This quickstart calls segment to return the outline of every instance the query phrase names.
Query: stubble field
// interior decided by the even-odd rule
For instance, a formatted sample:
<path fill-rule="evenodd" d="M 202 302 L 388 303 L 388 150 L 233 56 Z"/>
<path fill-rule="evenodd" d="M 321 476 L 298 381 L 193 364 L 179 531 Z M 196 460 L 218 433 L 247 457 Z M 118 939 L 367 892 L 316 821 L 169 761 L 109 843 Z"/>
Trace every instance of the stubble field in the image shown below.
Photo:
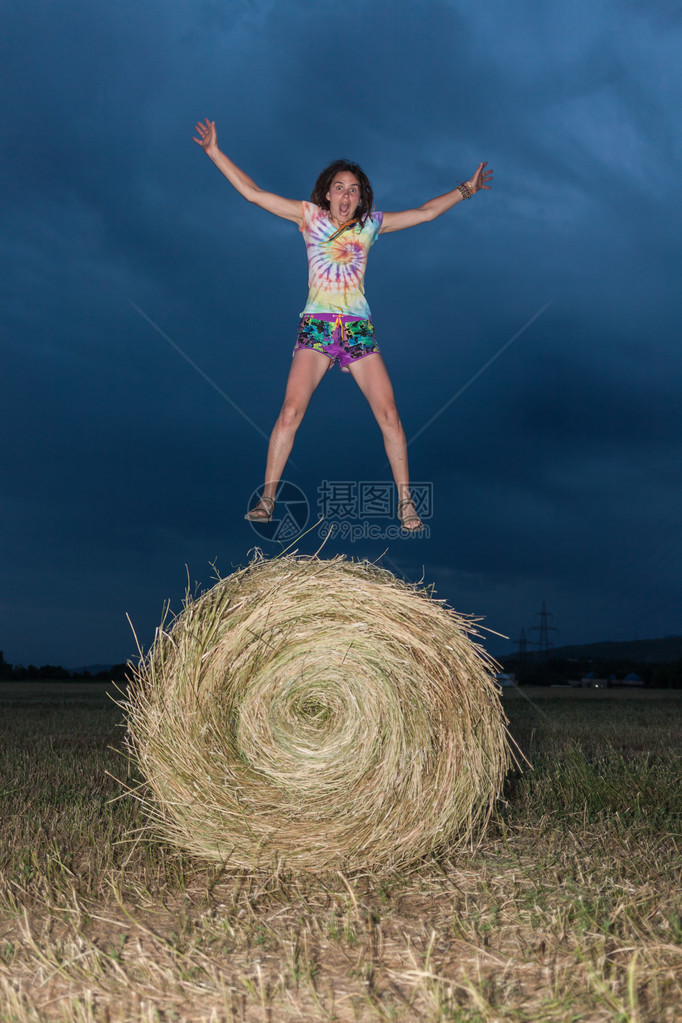
<path fill-rule="evenodd" d="M 99 689 L 0 686 L 0 1021 L 48 1021 L 273 1021 L 472 1021 L 674 1023 L 682 1018 L 682 784 L 682 694 L 565 694 L 530 689 L 503 694 L 512 733 L 532 766 L 511 775 L 495 818 L 482 844 L 468 856 L 425 863 L 412 871 L 381 879 L 368 875 L 290 874 L 285 865 L 268 877 L 210 867 L 139 833 L 144 819 L 113 777 L 126 778 L 120 710 Z"/>

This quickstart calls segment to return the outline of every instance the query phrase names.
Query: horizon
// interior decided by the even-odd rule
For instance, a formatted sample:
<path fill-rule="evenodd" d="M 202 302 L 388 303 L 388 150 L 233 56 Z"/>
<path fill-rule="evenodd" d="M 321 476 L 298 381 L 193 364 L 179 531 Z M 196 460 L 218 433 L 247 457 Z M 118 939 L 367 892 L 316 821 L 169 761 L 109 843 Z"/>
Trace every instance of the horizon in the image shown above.
<path fill-rule="evenodd" d="M 29 667 L 40 669 L 48 666 L 63 670 L 73 674 L 84 672 L 104 672 L 121 665 L 138 663 L 138 659 L 130 657 L 120 661 L 110 662 L 99 661 L 72 665 L 65 665 L 49 659 L 41 664 L 29 659 L 26 663 L 15 663 L 4 661 L 5 665 L 9 665 L 14 668 L 25 670 Z M 661 636 L 632 639 L 616 640 L 609 639 L 592 641 L 584 644 L 563 644 L 555 647 L 551 645 L 547 654 L 558 653 L 564 650 L 608 645 L 653 644 L 669 640 L 678 640 L 682 645 L 682 634 L 668 634 Z M 521 655 L 518 650 L 508 650 L 495 655 L 496 658 L 506 657 L 510 658 L 537 655 L 542 655 L 543 649 L 526 650 L 525 655 Z"/>

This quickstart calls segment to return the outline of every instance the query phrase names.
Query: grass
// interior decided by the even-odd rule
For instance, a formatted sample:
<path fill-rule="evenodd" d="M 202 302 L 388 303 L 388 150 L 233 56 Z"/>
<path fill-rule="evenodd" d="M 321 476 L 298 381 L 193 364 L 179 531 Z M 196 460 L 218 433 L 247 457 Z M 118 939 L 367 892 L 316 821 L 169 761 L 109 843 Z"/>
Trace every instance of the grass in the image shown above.
<path fill-rule="evenodd" d="M 130 839 L 143 823 L 137 803 L 125 797 L 111 775 L 126 777 L 119 710 L 103 702 L 56 706 L 48 695 L 33 704 L 0 707 L 0 1019 L 3 1023 L 165 1021 L 425 1021 L 575 1023 L 674 1023 L 682 1003 L 682 859 L 680 855 L 682 698 L 628 700 L 550 699 L 529 690 L 504 696 L 512 732 L 534 767 L 512 777 L 484 841 L 472 854 L 427 861 L 414 869 L 389 875 L 289 872 L 284 864 L 269 875 L 229 872 L 144 837 Z"/>

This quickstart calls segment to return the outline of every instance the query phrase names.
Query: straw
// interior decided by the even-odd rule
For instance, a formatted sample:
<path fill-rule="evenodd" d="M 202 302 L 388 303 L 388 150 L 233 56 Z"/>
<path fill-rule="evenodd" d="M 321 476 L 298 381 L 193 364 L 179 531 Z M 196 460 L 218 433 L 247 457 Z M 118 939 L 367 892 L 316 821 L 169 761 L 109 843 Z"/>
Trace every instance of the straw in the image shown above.
<path fill-rule="evenodd" d="M 128 721 L 127 746 L 146 783 L 138 793 L 155 834 L 196 855 L 250 870 L 281 862 L 300 869 L 393 870 L 431 854 L 472 845 L 487 823 L 510 761 L 505 722 L 494 677 L 496 666 L 476 642 L 475 620 L 458 614 L 421 587 L 409 584 L 368 562 L 289 555 L 266 560 L 258 551 L 249 565 L 217 583 L 197 598 L 187 597 L 184 609 L 169 627 L 160 628 L 150 651 L 131 672 L 124 706 Z"/>

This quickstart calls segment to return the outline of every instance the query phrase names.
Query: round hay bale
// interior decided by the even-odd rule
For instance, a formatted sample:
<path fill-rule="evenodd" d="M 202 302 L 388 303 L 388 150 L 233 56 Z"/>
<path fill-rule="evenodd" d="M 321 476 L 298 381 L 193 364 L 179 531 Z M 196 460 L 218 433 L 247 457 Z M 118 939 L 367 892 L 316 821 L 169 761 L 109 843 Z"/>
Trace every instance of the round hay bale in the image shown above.
<path fill-rule="evenodd" d="M 506 724 L 494 678 L 494 663 L 472 639 L 474 620 L 459 615 L 418 586 L 408 584 L 370 563 L 289 555 L 270 560 L 257 553 L 251 563 L 187 603 L 170 628 L 159 629 L 150 652 L 133 671 L 126 700 L 128 749 L 147 782 L 138 795 L 157 834 L 191 853 L 248 870 L 281 862 L 301 869 L 370 869 L 378 872 L 406 865 L 431 852 L 470 844 L 488 820 L 509 762 Z"/>

